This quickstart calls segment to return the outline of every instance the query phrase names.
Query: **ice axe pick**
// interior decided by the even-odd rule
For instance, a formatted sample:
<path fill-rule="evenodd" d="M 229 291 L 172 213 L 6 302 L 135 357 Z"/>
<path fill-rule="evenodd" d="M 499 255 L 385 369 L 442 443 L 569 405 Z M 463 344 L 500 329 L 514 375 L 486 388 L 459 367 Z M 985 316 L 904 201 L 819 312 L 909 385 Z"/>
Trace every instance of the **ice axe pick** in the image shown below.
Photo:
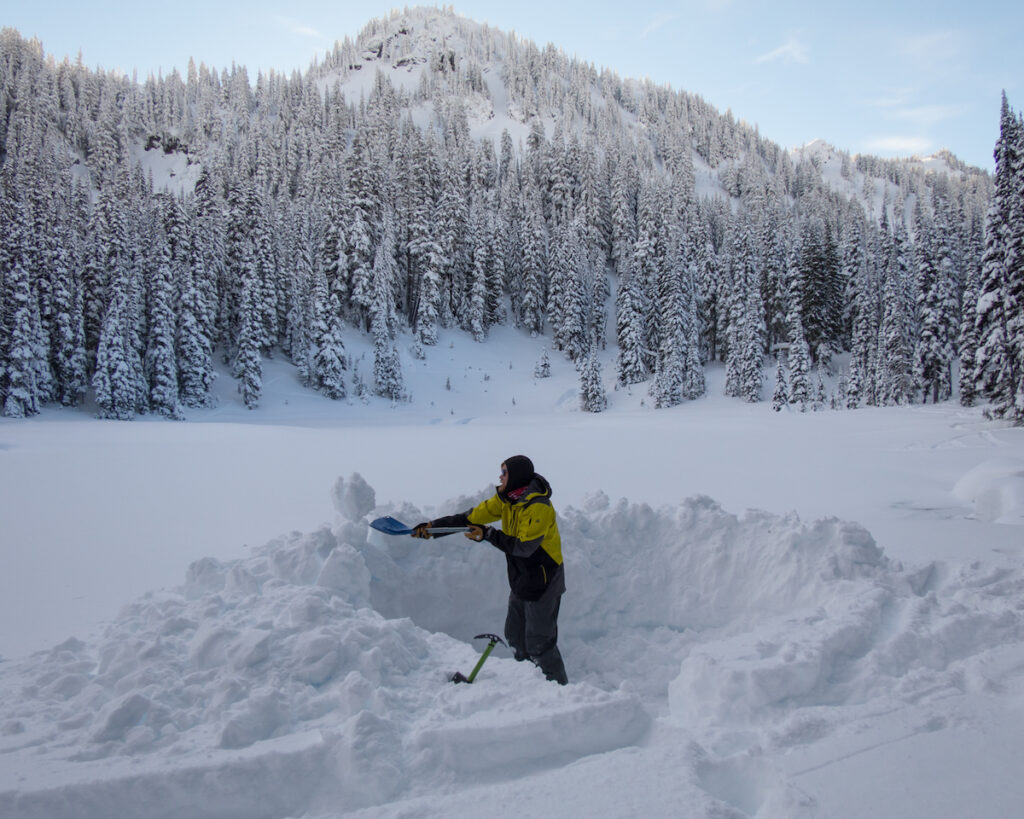
<path fill-rule="evenodd" d="M 449 680 L 454 683 L 472 683 L 475 679 L 478 673 L 497 643 L 508 646 L 503 639 L 497 635 L 488 633 L 475 635 L 474 639 L 485 639 L 489 640 L 488 644 L 468 677 L 459 672 L 455 672 L 449 676 Z"/>

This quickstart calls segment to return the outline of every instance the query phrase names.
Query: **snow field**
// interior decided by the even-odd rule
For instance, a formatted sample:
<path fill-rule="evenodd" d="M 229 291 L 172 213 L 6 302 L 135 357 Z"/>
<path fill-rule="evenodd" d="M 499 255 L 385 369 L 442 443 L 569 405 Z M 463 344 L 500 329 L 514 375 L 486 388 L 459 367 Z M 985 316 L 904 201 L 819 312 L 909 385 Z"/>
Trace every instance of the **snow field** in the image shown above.
<path fill-rule="evenodd" d="M 457 536 L 423 541 L 379 535 L 364 522 L 381 513 L 413 522 L 444 512 L 376 502 L 375 491 L 356 473 L 334 485 L 335 524 L 277 538 L 241 560 L 196 560 L 179 590 L 150 593 L 126 607 L 95 646 L 73 639 L 5 668 L 0 716 L 0 754 L 33 764 L 5 766 L 0 778 L 0 816 L 21 818 L 109 816 L 114 806 L 138 816 L 326 816 L 377 807 L 383 814 L 451 790 L 457 805 L 482 784 L 545 776 L 548 767 L 602 769 L 619 755 L 640 752 L 667 731 L 688 738 L 672 746 L 683 766 L 671 787 L 695 791 L 712 816 L 813 816 L 813 802 L 757 748 L 785 750 L 856 736 L 858 721 L 880 712 L 914 713 L 909 736 L 942 729 L 947 719 L 929 705 L 961 692 L 985 692 L 1019 684 L 1020 643 L 1024 640 L 1024 573 L 980 564 L 907 568 L 886 558 L 864 527 L 831 518 L 810 522 L 753 510 L 737 517 L 704 496 L 656 509 L 596 493 L 558 517 L 570 566 L 560 625 L 572 685 L 560 688 L 498 647 L 473 686 L 447 684 L 449 671 L 469 671 L 483 646 L 474 633 L 503 630 L 505 587 L 500 553 Z M 468 508 L 481 494 L 444 503 L 444 510 Z M 983 493 L 990 469 L 968 481 Z M 629 815 L 625 803 L 610 815 Z"/>

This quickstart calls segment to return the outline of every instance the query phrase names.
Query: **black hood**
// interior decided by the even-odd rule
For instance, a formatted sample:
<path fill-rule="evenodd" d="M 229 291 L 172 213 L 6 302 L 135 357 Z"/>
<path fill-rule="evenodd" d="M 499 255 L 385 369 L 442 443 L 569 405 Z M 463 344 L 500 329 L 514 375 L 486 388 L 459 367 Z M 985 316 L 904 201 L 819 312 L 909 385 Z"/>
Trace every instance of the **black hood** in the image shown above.
<path fill-rule="evenodd" d="M 533 462 L 526 456 L 522 455 L 515 455 L 505 460 L 503 464 L 507 471 L 506 492 L 512 492 L 530 484 L 535 474 Z"/>
<path fill-rule="evenodd" d="M 537 494 L 550 498 L 552 494 L 552 488 L 548 481 L 540 474 L 534 473 L 533 478 L 526 487 L 520 487 L 521 491 L 514 490 L 503 492 L 499 490 L 497 494 L 503 500 L 507 502 L 517 502 L 524 499 L 529 496 Z M 512 495 L 518 496 L 513 498 Z"/>

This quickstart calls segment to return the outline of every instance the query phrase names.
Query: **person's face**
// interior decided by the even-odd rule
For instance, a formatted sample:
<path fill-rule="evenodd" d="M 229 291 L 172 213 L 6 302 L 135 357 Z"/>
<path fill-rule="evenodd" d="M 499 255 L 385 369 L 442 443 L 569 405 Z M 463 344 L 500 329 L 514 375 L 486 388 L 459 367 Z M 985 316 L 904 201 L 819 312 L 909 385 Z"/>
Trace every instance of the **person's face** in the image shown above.
<path fill-rule="evenodd" d="M 500 468 L 500 481 L 499 488 L 501 491 L 505 491 L 507 486 L 508 479 L 508 475 L 506 465 L 503 463 Z"/>

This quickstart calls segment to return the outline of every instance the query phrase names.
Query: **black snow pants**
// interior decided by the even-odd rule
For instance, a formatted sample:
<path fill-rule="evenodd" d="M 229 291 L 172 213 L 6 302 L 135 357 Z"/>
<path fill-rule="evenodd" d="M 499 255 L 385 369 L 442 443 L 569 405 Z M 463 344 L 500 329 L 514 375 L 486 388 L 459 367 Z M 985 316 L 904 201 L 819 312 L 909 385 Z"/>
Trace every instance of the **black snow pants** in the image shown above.
<path fill-rule="evenodd" d="M 550 583 L 541 598 L 535 601 L 522 600 L 514 592 L 510 593 L 505 628 L 505 637 L 517 660 L 531 659 L 544 673 L 546 678 L 564 685 L 568 682 L 563 660 L 557 645 L 557 622 L 564 585 L 564 579 L 560 577 Z"/>

